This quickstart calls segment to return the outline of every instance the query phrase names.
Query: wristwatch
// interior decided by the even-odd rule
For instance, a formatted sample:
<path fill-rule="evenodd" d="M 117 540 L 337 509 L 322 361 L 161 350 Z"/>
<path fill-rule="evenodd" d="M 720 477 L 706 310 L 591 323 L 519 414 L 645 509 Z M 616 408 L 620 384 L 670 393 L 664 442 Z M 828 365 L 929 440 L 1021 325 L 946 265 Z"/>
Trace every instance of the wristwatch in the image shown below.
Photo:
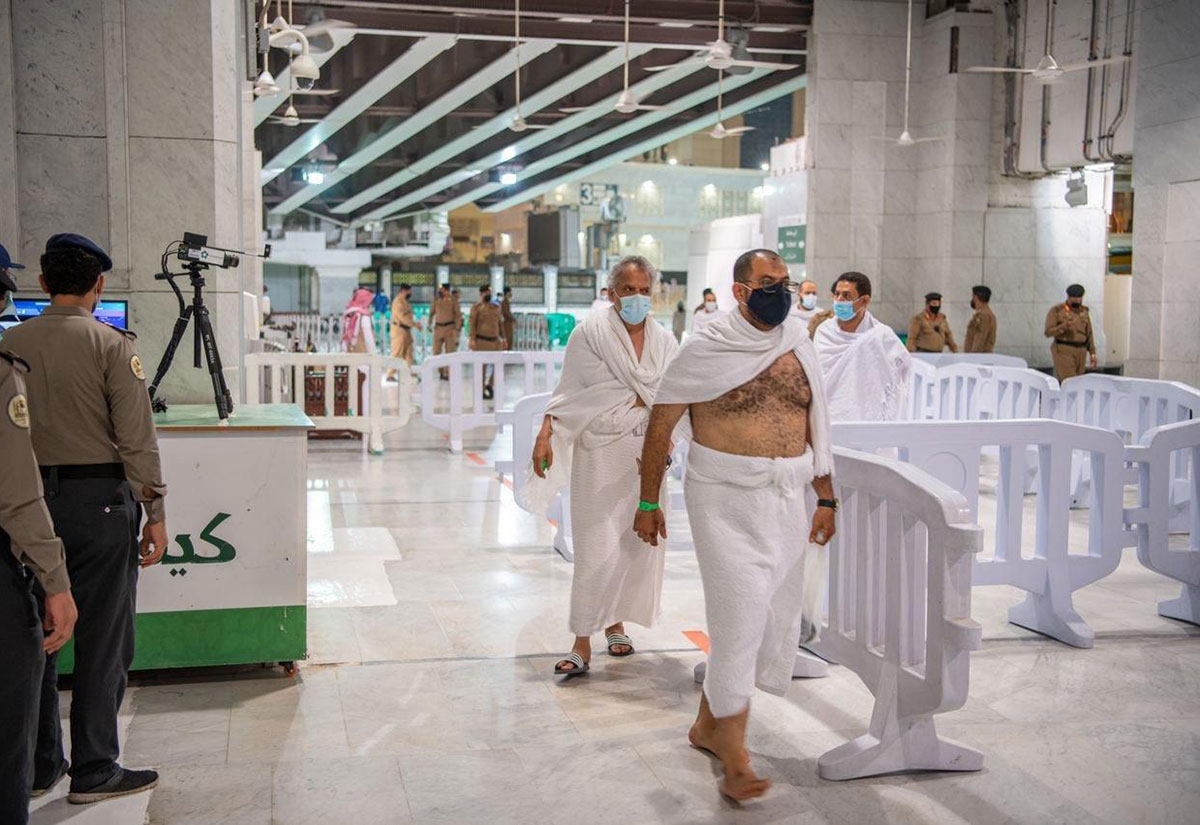
<path fill-rule="evenodd" d="M 824 507 L 829 508 L 835 512 L 840 508 L 840 500 L 835 498 L 836 499 L 817 499 L 817 508 Z"/>

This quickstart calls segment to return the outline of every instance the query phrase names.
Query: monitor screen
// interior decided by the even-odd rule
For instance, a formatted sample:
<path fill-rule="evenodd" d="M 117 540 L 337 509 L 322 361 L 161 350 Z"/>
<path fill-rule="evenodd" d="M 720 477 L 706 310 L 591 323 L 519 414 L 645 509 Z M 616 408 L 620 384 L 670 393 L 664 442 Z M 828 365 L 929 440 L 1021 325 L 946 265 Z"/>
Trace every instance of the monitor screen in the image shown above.
<path fill-rule="evenodd" d="M 98 320 L 121 329 L 128 329 L 128 302 L 123 300 L 101 300 L 95 310 L 94 315 Z M 23 320 L 40 315 L 44 309 L 50 305 L 50 301 L 46 299 L 14 299 L 13 302 L 17 317 Z"/>

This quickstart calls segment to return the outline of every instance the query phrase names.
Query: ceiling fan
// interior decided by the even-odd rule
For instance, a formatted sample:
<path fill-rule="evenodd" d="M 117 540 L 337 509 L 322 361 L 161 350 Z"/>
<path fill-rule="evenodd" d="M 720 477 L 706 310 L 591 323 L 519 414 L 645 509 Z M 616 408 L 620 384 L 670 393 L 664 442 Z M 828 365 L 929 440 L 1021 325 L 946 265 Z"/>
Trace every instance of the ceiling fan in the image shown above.
<path fill-rule="evenodd" d="M 629 89 L 629 55 L 630 37 L 629 33 L 630 19 L 630 0 L 625 0 L 624 7 L 624 40 L 625 58 L 623 70 L 624 74 L 624 83 L 623 90 L 612 108 L 616 111 L 623 114 L 628 114 L 638 111 L 649 111 L 660 110 L 663 106 L 642 104 L 638 100 L 636 95 Z M 572 113 L 586 111 L 595 107 L 567 107 L 559 110 L 566 113 Z"/>
<path fill-rule="evenodd" d="M 753 130 L 756 127 L 745 126 L 726 128 L 723 123 L 723 84 L 724 70 L 719 71 L 718 86 L 718 121 L 714 129 L 706 133 L 711 137 L 718 140 L 721 140 L 727 137 L 737 136 Z"/>
<path fill-rule="evenodd" d="M 1059 64 L 1049 52 L 1049 35 L 1047 41 L 1047 52 L 1033 68 L 981 66 L 970 67 L 962 71 L 970 73 L 1011 73 L 1031 75 L 1033 79 L 1041 83 L 1053 83 L 1058 81 L 1067 73 L 1127 62 L 1132 57 L 1128 54 L 1087 61 L 1065 64 Z M 1053 8 L 1048 0 L 1047 5 L 1047 17 L 1053 27 Z"/>
<path fill-rule="evenodd" d="M 293 127 L 303 124 L 321 123 L 321 119 L 304 118 L 300 118 L 293 102 L 289 98 L 289 104 L 282 116 L 269 116 L 268 122 L 284 125 L 289 127 Z"/>
<path fill-rule="evenodd" d="M 910 101 L 911 67 L 912 19 L 912 0 L 908 0 L 908 14 L 906 40 L 905 97 L 903 129 L 899 137 L 894 139 L 886 136 L 874 136 L 872 139 L 886 141 L 902 147 L 907 147 L 919 143 L 941 141 L 942 137 L 933 137 L 913 138 L 909 129 Z"/>
<path fill-rule="evenodd" d="M 719 0 L 718 13 L 718 39 L 707 44 L 708 50 L 705 55 L 675 64 L 648 67 L 648 71 L 660 71 L 691 63 L 703 64 L 712 69 L 720 71 L 734 67 L 782 70 L 793 70 L 800 67 L 792 64 L 742 59 L 735 57 L 735 46 L 724 38 L 724 0 Z"/>
<path fill-rule="evenodd" d="M 520 107 L 521 100 L 520 89 L 520 72 L 521 68 L 520 51 L 521 42 L 520 37 L 520 0 L 515 0 L 515 46 L 513 51 L 516 62 L 516 67 L 514 75 L 515 83 L 515 98 L 514 115 L 508 127 L 511 131 L 519 133 L 532 129 L 544 129 L 550 127 L 543 125 L 535 125 L 527 123 L 521 114 Z"/>

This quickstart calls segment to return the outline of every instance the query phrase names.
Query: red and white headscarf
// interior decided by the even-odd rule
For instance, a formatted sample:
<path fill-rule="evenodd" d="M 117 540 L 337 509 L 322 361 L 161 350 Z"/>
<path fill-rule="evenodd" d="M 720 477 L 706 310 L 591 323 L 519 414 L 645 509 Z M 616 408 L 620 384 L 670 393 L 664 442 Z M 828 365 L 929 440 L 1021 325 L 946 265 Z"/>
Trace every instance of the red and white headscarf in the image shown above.
<path fill-rule="evenodd" d="M 374 295 L 371 290 L 361 287 L 355 291 L 343 314 L 343 330 L 342 341 L 347 349 L 353 346 L 358 336 L 360 320 L 365 317 L 369 319 L 373 312 L 372 306 Z"/>

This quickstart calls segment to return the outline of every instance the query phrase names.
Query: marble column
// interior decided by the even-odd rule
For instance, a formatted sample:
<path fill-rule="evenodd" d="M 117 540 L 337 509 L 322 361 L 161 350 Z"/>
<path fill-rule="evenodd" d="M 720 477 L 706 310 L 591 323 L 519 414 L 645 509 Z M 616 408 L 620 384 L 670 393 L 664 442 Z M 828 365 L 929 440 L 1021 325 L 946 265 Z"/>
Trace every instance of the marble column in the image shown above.
<path fill-rule="evenodd" d="M 315 268 L 318 280 L 318 309 L 321 315 L 338 314 L 345 308 L 359 285 L 359 275 L 364 267 L 357 265 L 317 264 Z"/>
<path fill-rule="evenodd" d="M 178 311 L 168 284 L 154 279 L 164 247 L 187 231 L 207 235 L 210 245 L 249 250 L 258 244 L 256 217 L 248 213 L 253 197 L 245 183 L 257 179 L 241 148 L 250 145 L 248 86 L 243 57 L 240 4 L 231 0 L 55 0 L 16 2 L 0 2 L 0 31 L 11 26 L 12 38 L 0 36 L 0 57 L 13 86 L 12 128 L 0 127 L 0 171 L 15 165 L 15 205 L 0 198 L 0 230 L 17 235 L 15 246 L 26 261 L 36 261 L 48 235 L 66 230 L 86 234 L 108 249 L 115 263 L 108 280 L 108 296 L 130 301 L 130 325 L 139 335 L 139 351 L 149 366 L 159 361 Z M 245 259 L 242 268 L 209 271 L 205 293 L 232 391 L 239 396 L 243 289 L 261 290 L 256 262 Z M 212 400 L 207 375 L 181 358 L 160 389 L 163 396 L 177 404 Z M 26 271 L 21 286 L 32 290 L 35 273 Z M 14 161 L 7 161 L 5 147 L 14 146 Z"/>
<path fill-rule="evenodd" d="M 1127 372 L 1132 375 L 1178 380 L 1200 387 L 1200 106 L 1200 6 L 1190 0 L 1148 0 L 1141 4 L 1138 47 L 1135 53 L 1137 88 L 1134 110 L 1134 206 L 1132 310 L 1130 325 L 1130 359 Z"/>

